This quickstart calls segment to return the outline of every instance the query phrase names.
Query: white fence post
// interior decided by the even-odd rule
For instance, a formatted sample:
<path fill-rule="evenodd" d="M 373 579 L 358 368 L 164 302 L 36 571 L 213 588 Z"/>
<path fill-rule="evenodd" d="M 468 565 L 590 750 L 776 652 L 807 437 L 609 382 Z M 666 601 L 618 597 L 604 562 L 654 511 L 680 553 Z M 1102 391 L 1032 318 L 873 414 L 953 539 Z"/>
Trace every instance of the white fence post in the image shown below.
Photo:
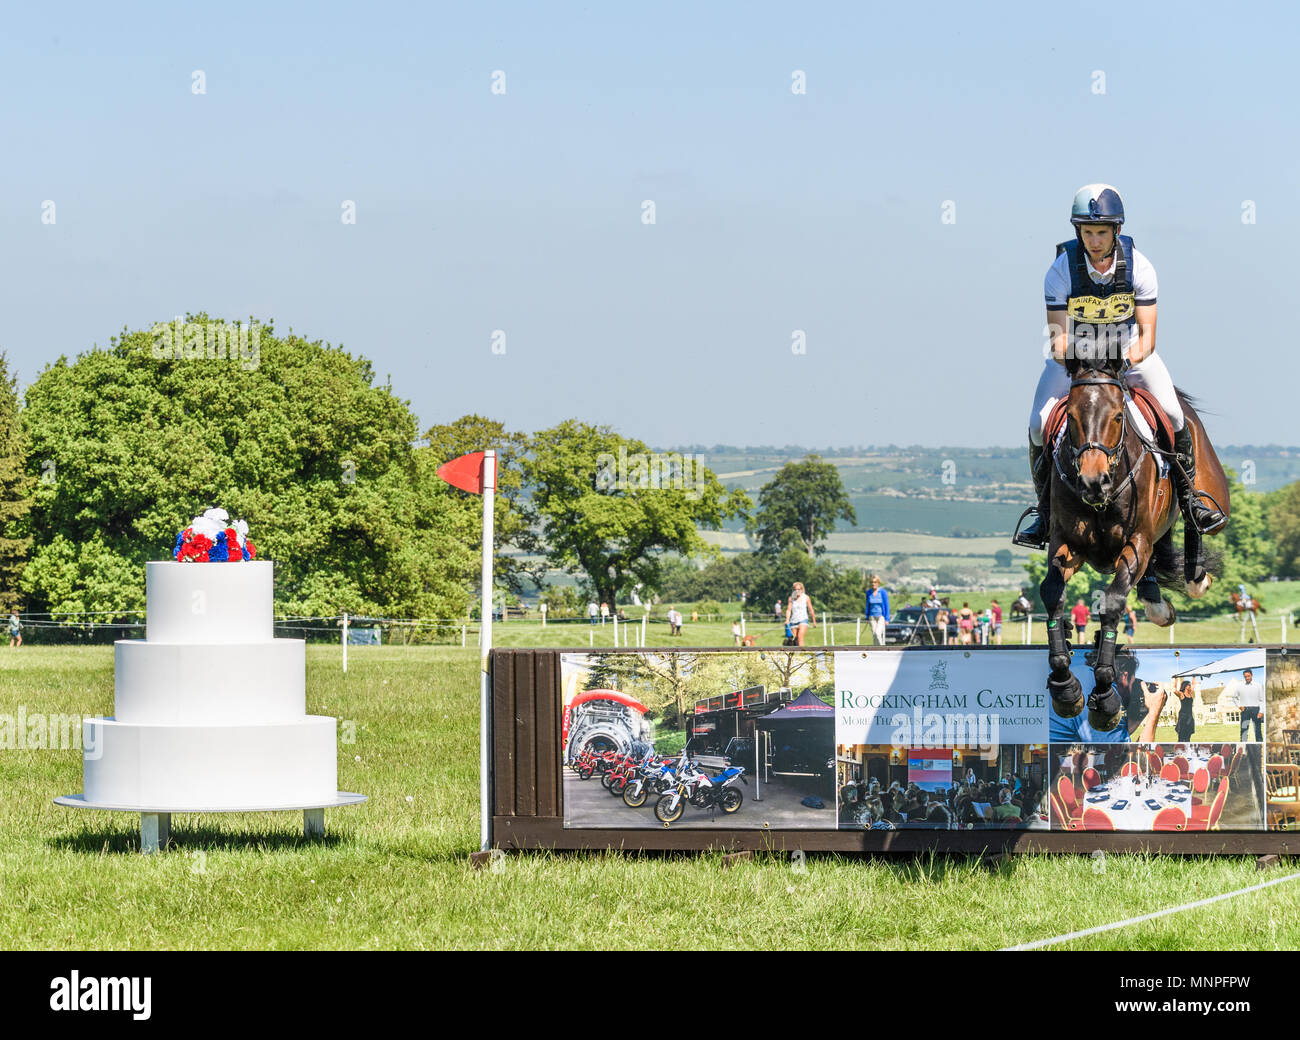
<path fill-rule="evenodd" d="M 347 673 L 347 655 L 348 633 L 348 615 L 345 611 L 342 616 L 341 636 L 342 638 L 342 661 L 343 671 Z"/>
<path fill-rule="evenodd" d="M 861 645 L 861 618 L 856 619 L 855 636 L 855 645 Z"/>

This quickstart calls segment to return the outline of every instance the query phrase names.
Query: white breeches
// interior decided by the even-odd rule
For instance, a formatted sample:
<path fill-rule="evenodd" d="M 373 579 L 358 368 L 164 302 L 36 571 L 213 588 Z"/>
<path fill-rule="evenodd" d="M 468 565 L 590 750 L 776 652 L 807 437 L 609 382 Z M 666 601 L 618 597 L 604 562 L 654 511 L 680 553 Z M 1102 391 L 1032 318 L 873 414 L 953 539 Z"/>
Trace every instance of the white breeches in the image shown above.
<path fill-rule="evenodd" d="M 1181 430 L 1186 422 L 1168 370 L 1157 352 L 1153 352 L 1140 363 L 1130 366 L 1126 378 L 1130 386 L 1140 386 L 1152 393 L 1169 418 L 1175 431 Z M 1033 444 L 1042 446 L 1046 420 L 1057 401 L 1069 393 L 1070 377 L 1064 366 L 1049 358 L 1045 362 L 1036 390 L 1029 420 L 1029 436 Z"/>

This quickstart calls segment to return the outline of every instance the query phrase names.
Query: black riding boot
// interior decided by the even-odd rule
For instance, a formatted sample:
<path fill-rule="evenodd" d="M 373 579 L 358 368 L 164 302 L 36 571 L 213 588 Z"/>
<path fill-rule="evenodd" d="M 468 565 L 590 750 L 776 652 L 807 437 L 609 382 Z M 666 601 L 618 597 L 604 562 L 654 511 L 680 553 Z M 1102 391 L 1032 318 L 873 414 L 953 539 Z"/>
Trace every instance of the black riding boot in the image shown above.
<path fill-rule="evenodd" d="M 1049 514 L 1050 488 L 1049 469 L 1045 462 L 1045 447 L 1034 445 L 1031 440 L 1029 447 L 1031 472 L 1037 503 L 1036 510 L 1027 510 L 1025 515 L 1031 512 L 1037 513 L 1031 524 L 1019 532 L 1013 539 L 1013 544 L 1041 550 L 1046 548 L 1049 534 Z"/>
<path fill-rule="evenodd" d="M 1216 532 L 1226 524 L 1228 518 L 1216 508 L 1209 505 L 1196 491 L 1196 468 L 1195 457 L 1190 429 L 1186 425 L 1175 433 L 1174 448 L 1182 464 L 1183 472 L 1175 465 L 1172 469 L 1185 520 L 1203 533 L 1208 534 Z"/>

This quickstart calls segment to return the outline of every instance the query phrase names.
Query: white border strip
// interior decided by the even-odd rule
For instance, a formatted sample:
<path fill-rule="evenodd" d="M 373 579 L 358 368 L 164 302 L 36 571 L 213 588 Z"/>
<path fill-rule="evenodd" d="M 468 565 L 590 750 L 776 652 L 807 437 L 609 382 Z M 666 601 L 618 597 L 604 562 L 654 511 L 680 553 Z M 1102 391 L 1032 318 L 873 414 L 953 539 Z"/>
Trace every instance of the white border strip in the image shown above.
<path fill-rule="evenodd" d="M 1190 910 L 1260 890 L 1300 878 L 1300 873 L 1295 873 L 1245 888 L 1168 908 L 1117 922 L 1068 933 L 1059 936 L 1004 948 L 1002 952 L 1032 950 L 1079 938 L 1120 928 L 1145 921 L 1167 916 L 1185 910 Z"/>

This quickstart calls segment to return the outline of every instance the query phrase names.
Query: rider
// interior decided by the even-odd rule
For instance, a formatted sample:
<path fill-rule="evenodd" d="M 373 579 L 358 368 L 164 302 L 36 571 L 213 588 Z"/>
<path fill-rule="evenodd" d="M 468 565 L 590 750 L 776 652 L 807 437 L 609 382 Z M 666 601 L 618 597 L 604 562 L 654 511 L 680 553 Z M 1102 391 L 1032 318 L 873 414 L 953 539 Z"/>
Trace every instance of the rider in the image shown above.
<path fill-rule="evenodd" d="M 1174 447 L 1187 479 L 1176 464 L 1172 470 L 1185 517 L 1206 534 L 1215 532 L 1226 523 L 1226 517 L 1195 493 L 1196 472 L 1191 434 L 1167 368 L 1156 353 L 1157 279 L 1153 265 L 1135 247 L 1130 237 L 1119 234 L 1124 218 L 1123 202 L 1115 188 L 1104 184 L 1089 184 L 1075 194 L 1070 221 L 1076 228 L 1076 240 L 1062 243 L 1044 281 L 1051 350 L 1039 380 L 1028 427 L 1031 471 L 1038 503 L 1036 519 L 1015 538 L 1016 544 L 1045 549 L 1049 533 L 1050 453 L 1044 446 L 1044 425 L 1055 403 L 1069 393 L 1071 378 L 1065 368 L 1066 354 L 1081 342 L 1081 329 L 1090 329 L 1098 346 L 1115 341 L 1128 363 L 1126 381 L 1149 390 L 1166 413 L 1175 432 Z"/>

